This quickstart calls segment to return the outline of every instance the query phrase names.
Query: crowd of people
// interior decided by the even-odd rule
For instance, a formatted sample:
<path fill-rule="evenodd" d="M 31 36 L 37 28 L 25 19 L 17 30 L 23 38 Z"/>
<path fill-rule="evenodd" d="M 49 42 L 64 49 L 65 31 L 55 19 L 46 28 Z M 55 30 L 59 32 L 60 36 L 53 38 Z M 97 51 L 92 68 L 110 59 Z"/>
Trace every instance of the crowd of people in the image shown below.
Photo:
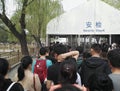
<path fill-rule="evenodd" d="M 17 70 L 17 72 L 15 76 L 13 81 L 9 78 L 7 74 L 9 70 L 9 65 L 8 60 L 1 58 L 0 59 L 0 91 L 120 91 L 120 48 L 118 47 L 111 48 L 107 46 L 104 44 L 92 44 L 90 49 L 87 53 L 81 46 L 77 46 L 79 47 L 73 49 L 69 46 L 64 45 L 59 43 L 49 47 L 41 47 L 39 51 L 39 57 L 34 58 L 34 59 L 30 56 L 24 56 L 21 60 L 21 62 Z"/>

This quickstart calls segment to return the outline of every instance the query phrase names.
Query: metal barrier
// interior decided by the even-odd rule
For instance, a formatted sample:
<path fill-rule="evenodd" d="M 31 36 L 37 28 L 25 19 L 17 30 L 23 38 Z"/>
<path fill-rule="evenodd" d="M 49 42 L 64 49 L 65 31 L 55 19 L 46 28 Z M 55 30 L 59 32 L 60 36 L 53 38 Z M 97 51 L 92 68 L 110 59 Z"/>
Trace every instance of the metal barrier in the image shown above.
<path fill-rule="evenodd" d="M 8 60 L 10 65 L 11 66 L 15 65 L 16 63 L 20 63 L 19 62 L 23 56 L 22 55 L 21 50 L 21 46 L 18 44 L 9 44 L 5 43 L 7 44 L 0 44 L 0 58 L 4 58 Z M 31 56 L 33 56 L 37 53 L 35 52 L 38 51 L 35 47 L 36 46 L 28 44 L 28 49 Z"/>
<path fill-rule="evenodd" d="M 16 51 L 6 52 L 1 52 L 0 54 L 0 58 L 4 58 L 8 60 L 10 65 L 10 66 L 14 65 L 19 62 L 22 56 L 21 52 L 18 51 L 20 50 Z"/>

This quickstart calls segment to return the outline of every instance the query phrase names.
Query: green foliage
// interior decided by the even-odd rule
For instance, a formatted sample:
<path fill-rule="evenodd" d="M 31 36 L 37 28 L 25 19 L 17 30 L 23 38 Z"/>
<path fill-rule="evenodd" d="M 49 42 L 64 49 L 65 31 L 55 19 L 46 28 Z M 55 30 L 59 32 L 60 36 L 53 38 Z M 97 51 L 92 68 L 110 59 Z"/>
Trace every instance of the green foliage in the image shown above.
<path fill-rule="evenodd" d="M 101 0 L 103 1 L 116 8 L 120 10 L 120 0 Z"/>
<path fill-rule="evenodd" d="M 8 38 L 8 33 L 4 30 L 6 30 L 6 28 L 4 24 L 5 23 L 2 23 L 1 19 L 0 22 L 0 42 L 4 43 L 7 42 Z"/>
<path fill-rule="evenodd" d="M 8 37 L 6 32 L 0 29 L 0 42 L 5 43 L 7 42 Z"/>
<path fill-rule="evenodd" d="M 29 31 L 33 34 L 37 36 L 45 37 L 46 30 L 46 26 L 49 21 L 53 18 L 61 14 L 62 12 L 62 8 L 60 2 L 57 0 L 53 1 L 49 0 L 35 0 L 28 8 L 27 15 L 28 13 L 27 20 L 27 27 Z"/>
<path fill-rule="evenodd" d="M 26 38 L 29 40 L 31 40 L 30 36 L 33 35 L 36 35 L 34 36 L 41 38 L 39 37 L 45 38 L 46 32 L 46 26 L 49 21 L 53 18 L 61 14 L 62 12 L 63 14 L 63 9 L 61 4 L 60 1 L 61 0 L 33 0 L 33 2 L 32 3 L 28 5 L 26 12 L 26 27 L 29 32 L 28 36 L 30 37 Z M 11 19 L 14 23 L 18 31 L 19 29 L 20 31 L 20 22 L 19 24 L 20 15 L 21 11 L 22 3 L 23 0 L 17 0 L 18 4 L 18 6 L 17 10 L 14 15 Z"/>
<path fill-rule="evenodd" d="M 8 38 L 8 33 L 2 29 L 0 27 L 0 42 L 5 43 L 7 42 Z"/>
<path fill-rule="evenodd" d="M 18 40 L 12 33 L 8 33 L 8 40 L 7 40 L 9 43 L 16 42 L 18 43 Z"/>
<path fill-rule="evenodd" d="M 20 29 L 21 31 L 20 22 L 19 24 L 20 18 L 20 14 L 21 14 L 20 10 L 17 10 L 14 14 L 14 15 L 11 19 L 12 23 L 13 21 L 18 31 L 21 32 Z"/>
<path fill-rule="evenodd" d="M 0 19 L 0 42 L 6 43 L 7 42 L 11 43 L 12 42 L 17 42 L 18 41 L 15 37 L 4 24 Z"/>

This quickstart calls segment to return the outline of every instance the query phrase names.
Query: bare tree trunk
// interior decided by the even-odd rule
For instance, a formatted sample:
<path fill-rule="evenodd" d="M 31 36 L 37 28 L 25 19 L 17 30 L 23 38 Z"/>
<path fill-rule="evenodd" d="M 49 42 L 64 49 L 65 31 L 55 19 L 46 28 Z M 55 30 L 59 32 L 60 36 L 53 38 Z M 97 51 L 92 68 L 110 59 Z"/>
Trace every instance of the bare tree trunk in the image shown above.
<path fill-rule="evenodd" d="M 19 39 L 21 47 L 21 51 L 24 56 L 29 55 L 29 51 L 28 50 L 26 38 L 23 37 Z"/>

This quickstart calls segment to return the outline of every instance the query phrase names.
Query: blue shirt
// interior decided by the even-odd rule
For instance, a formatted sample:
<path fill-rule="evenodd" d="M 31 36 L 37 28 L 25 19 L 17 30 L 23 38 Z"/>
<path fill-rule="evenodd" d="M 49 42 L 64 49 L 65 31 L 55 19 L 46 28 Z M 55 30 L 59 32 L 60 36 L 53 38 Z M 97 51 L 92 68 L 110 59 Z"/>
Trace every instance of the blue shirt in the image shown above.
<path fill-rule="evenodd" d="M 46 59 L 46 64 L 47 68 L 52 65 L 52 61 L 48 59 Z M 34 67 L 36 63 L 36 59 L 37 58 L 33 59 L 32 66 L 32 72 L 34 72 Z M 40 59 L 41 58 L 37 59 L 40 60 Z"/>

